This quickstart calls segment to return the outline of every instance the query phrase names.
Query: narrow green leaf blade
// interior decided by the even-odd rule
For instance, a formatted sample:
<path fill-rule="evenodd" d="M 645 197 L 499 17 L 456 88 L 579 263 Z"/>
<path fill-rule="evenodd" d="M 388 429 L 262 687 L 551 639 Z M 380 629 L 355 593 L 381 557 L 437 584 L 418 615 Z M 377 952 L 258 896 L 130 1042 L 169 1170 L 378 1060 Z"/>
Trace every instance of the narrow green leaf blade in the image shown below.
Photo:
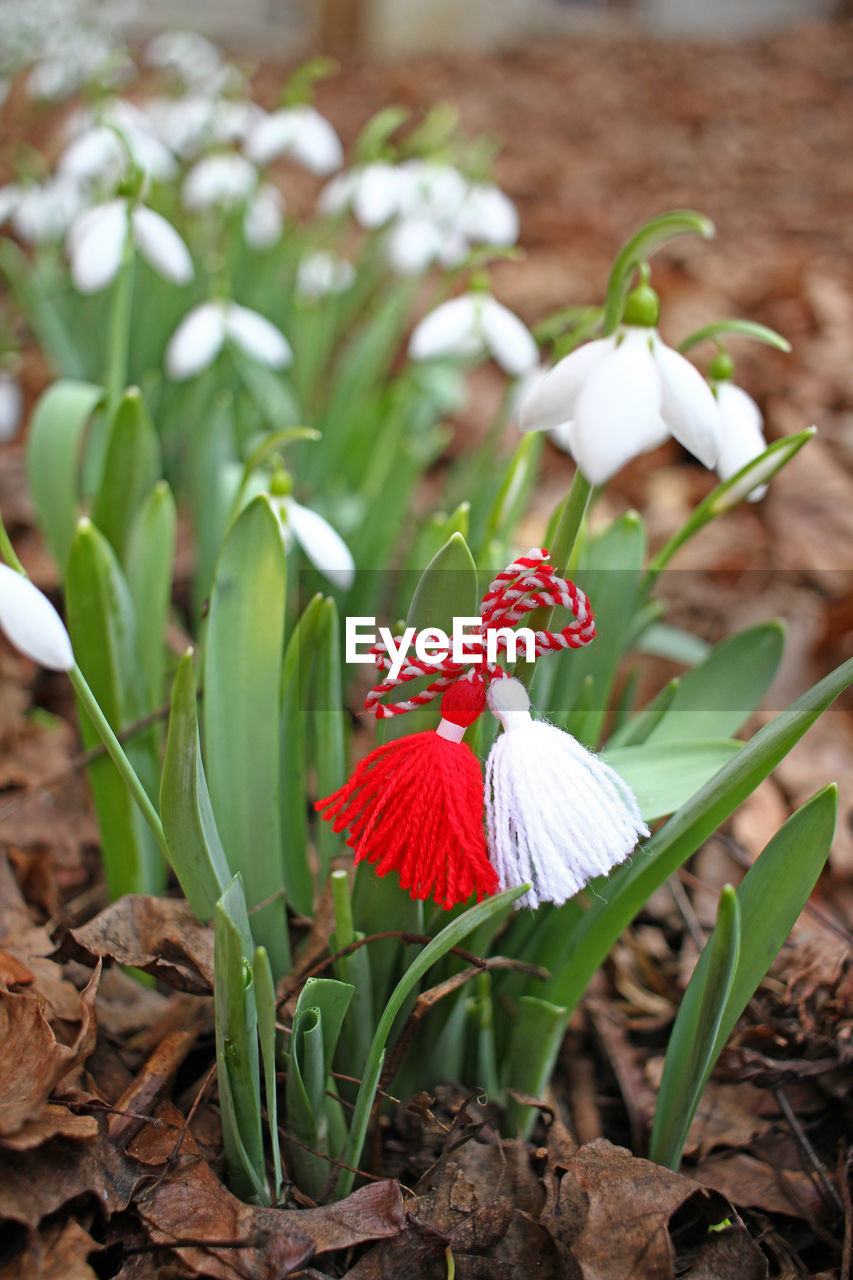
<path fill-rule="evenodd" d="M 311 916 L 314 906 L 314 882 L 308 856 L 308 824 L 306 800 L 306 702 L 310 695 L 309 675 L 316 650 L 316 634 L 324 598 L 319 592 L 308 604 L 292 632 L 285 651 L 282 673 L 282 701 L 280 747 L 280 801 L 284 884 L 288 899 L 302 915 Z"/>
<path fill-rule="evenodd" d="M 260 943 L 266 947 L 277 978 L 289 968 L 290 954 L 284 898 L 278 784 L 279 780 L 280 689 L 285 615 L 285 559 L 278 520 L 267 498 L 260 495 L 243 510 L 229 532 L 218 563 L 211 597 L 204 665 L 205 698 L 203 736 L 206 771 L 213 810 L 229 866 L 242 874 L 249 907 L 265 903 L 253 916 L 253 928 Z"/>
<path fill-rule="evenodd" d="M 135 516 L 162 472 L 159 442 L 138 387 L 124 393 L 110 426 L 103 468 L 92 508 L 92 519 L 111 544 L 120 562 L 126 566 L 125 551 Z"/>
<path fill-rule="evenodd" d="M 52 384 L 42 395 L 36 405 L 29 426 L 26 458 L 27 480 L 42 532 L 63 575 L 74 535 L 79 497 L 79 474 L 84 434 L 89 420 L 104 396 L 103 388 L 89 383 L 62 379 Z"/>
<path fill-rule="evenodd" d="M 228 867 L 213 815 L 201 757 L 197 719 L 197 699 L 191 650 L 180 661 L 173 686 L 169 727 L 160 791 L 160 813 L 173 867 L 186 897 L 196 916 L 204 922 L 212 918 L 216 903 L 231 881 L 232 875 Z"/>
<path fill-rule="evenodd" d="M 461 533 L 454 533 L 432 559 L 423 574 L 414 593 L 407 617 L 407 624 L 421 630 L 430 627 L 440 628 L 451 635 L 454 617 L 477 616 L 479 603 L 477 570 L 471 553 Z"/>
<path fill-rule="evenodd" d="M 279 1200 L 282 1188 L 282 1170 L 278 1130 L 277 1088 L 276 1081 L 276 1001 L 274 983 L 268 956 L 264 948 L 258 947 L 255 952 L 254 967 L 254 982 L 258 1024 L 258 1032 L 264 1076 L 266 1106 L 274 1166 L 274 1199 Z"/>
<path fill-rule="evenodd" d="M 139 651 L 146 679 L 149 710 L 157 710 L 163 698 L 166 650 L 166 635 L 171 599 L 173 569 L 177 532 L 177 512 L 172 492 L 164 480 L 155 484 L 142 504 L 130 529 L 126 552 L 126 568 L 128 585 L 136 613 Z"/>
<path fill-rule="evenodd" d="M 696 988 L 690 1003 L 685 996 L 676 1022 L 683 1019 L 692 1023 L 689 1041 L 682 1034 L 671 1039 L 658 1098 L 649 1158 L 670 1168 L 677 1168 L 690 1125 L 700 1100 L 706 1079 L 712 1068 L 715 1043 L 735 977 L 741 941 L 741 925 L 738 898 L 732 886 L 726 885 L 721 892 L 716 925 L 703 951 L 706 958 L 701 970 L 692 975 L 690 984 Z"/>

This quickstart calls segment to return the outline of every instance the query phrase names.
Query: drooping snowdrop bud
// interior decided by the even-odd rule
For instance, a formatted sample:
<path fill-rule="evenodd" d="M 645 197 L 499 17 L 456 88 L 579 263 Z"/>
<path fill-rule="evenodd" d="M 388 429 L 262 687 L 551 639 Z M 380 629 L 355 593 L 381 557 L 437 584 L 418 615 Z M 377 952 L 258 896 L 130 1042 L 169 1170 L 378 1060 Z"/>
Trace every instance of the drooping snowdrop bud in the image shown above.
<path fill-rule="evenodd" d="M 516 243 L 519 233 L 519 217 L 515 204 L 497 187 L 490 184 L 475 184 L 467 192 L 459 214 L 458 225 L 460 233 L 471 243 L 507 247 Z"/>
<path fill-rule="evenodd" d="M 71 264 L 72 280 L 81 293 L 94 293 L 103 288 L 114 279 L 120 267 L 128 234 L 140 253 L 158 273 L 170 282 L 180 285 L 186 284 L 194 275 L 192 260 L 184 241 L 168 221 L 153 210 L 141 205 L 130 207 L 126 199 L 116 199 L 90 209 L 74 222 L 68 234 L 67 248 Z"/>
<path fill-rule="evenodd" d="M 0 223 L 10 219 L 17 235 L 28 244 L 46 243 L 61 239 L 74 219 L 81 213 L 86 203 L 84 193 L 77 181 L 65 175 L 58 175 L 43 182 L 29 185 L 15 184 L 0 188 Z"/>
<path fill-rule="evenodd" d="M 191 310 L 179 324 L 167 346 L 165 360 L 167 373 L 173 380 L 180 381 L 197 375 L 213 362 L 228 340 L 252 359 L 273 369 L 283 369 L 292 362 L 292 353 L 289 343 L 280 330 L 262 315 L 228 300 L 219 299 L 202 304 Z"/>
<path fill-rule="evenodd" d="M 80 181 L 114 183 L 122 177 L 127 167 L 129 151 L 133 161 L 146 175 L 157 181 L 171 181 L 177 174 L 177 162 L 173 153 L 156 135 L 145 115 L 131 104 L 119 100 L 111 105 L 96 122 L 89 111 L 77 116 L 73 126 L 77 131 L 59 159 L 57 171 Z"/>
<path fill-rule="evenodd" d="M 731 381 L 733 370 L 732 362 L 726 351 L 720 351 L 710 366 L 709 373 L 711 384 L 719 409 L 723 434 L 722 448 L 715 467 L 722 481 L 728 480 L 755 458 L 764 453 L 767 447 L 763 433 L 763 419 L 758 406 L 750 395 Z M 746 494 L 748 501 L 759 501 L 767 492 L 767 484 L 759 484 Z M 732 501 L 743 495 L 731 495 Z"/>
<path fill-rule="evenodd" d="M 10 372 L 0 371 L 0 442 L 10 441 L 16 434 L 21 421 L 23 408 L 23 399 L 20 385 L 17 379 Z"/>
<path fill-rule="evenodd" d="M 723 434 L 719 411 L 710 388 L 693 365 L 661 340 L 655 328 L 645 325 L 623 324 L 612 336 L 583 344 L 558 363 L 531 391 L 520 407 L 521 431 L 561 429 L 561 440 L 592 484 L 603 484 L 633 457 L 653 449 L 671 435 L 710 468 L 716 464 L 722 445 Z"/>
<path fill-rule="evenodd" d="M 208 81 L 219 72 L 224 60 L 222 52 L 219 47 L 202 35 L 188 31 L 173 30 L 159 33 L 149 41 L 144 50 L 143 59 L 148 66 L 176 73 L 187 85 Z"/>
<path fill-rule="evenodd" d="M 407 217 L 396 223 L 389 233 L 385 248 L 387 259 L 392 270 L 402 275 L 416 275 L 428 269 L 440 256 L 445 238 L 433 221 L 425 217 Z"/>
<path fill-rule="evenodd" d="M 355 280 L 355 270 L 351 262 L 327 251 L 320 250 L 304 255 L 297 268 L 296 293 L 304 300 L 316 300 L 331 294 L 345 292 Z"/>
<path fill-rule="evenodd" d="M 421 320 L 412 332 L 408 352 L 413 360 L 432 360 L 446 357 L 475 358 L 488 353 L 510 376 L 519 376 L 537 363 L 538 349 L 534 339 L 521 320 L 489 294 L 475 291 L 450 300 L 440 305 Z"/>
<path fill-rule="evenodd" d="M 259 252 L 270 248 L 280 240 L 283 229 L 284 198 L 278 189 L 269 183 L 262 183 L 248 201 L 243 221 L 243 231 L 248 247 Z"/>
<path fill-rule="evenodd" d="M 338 589 L 345 591 L 351 587 L 354 579 L 355 565 L 351 552 L 339 534 L 322 516 L 297 502 L 287 494 L 275 500 L 285 533 L 292 535 L 314 567 Z"/>
<path fill-rule="evenodd" d="M 360 225 L 367 229 L 374 229 L 383 226 L 399 213 L 405 189 L 405 178 L 398 168 L 385 162 L 377 161 L 351 170 L 336 177 L 321 191 L 317 204 L 318 212 L 333 216 L 350 208 Z"/>
<path fill-rule="evenodd" d="M 630 855 L 639 837 L 649 834 L 631 790 L 615 771 L 571 736 L 552 725 L 531 719 L 527 692 L 519 681 L 511 678 L 496 680 L 489 687 L 487 703 L 504 728 L 492 748 L 486 764 L 486 816 L 489 850 L 502 889 L 527 883 L 533 887 L 514 904 L 534 908 L 545 902 L 562 903 L 580 890 L 592 878 L 606 874 Z"/>
<path fill-rule="evenodd" d="M 0 564 L 0 628 L 14 647 L 38 664 L 51 670 L 68 671 L 74 666 L 74 657 L 68 633 L 57 612 L 46 596 L 23 575 L 5 564 Z"/>
<path fill-rule="evenodd" d="M 181 198 L 185 209 L 197 211 L 215 206 L 229 208 L 245 202 L 258 186 L 258 174 L 253 164 L 242 155 L 235 153 L 222 153 L 207 156 L 198 161 L 189 171 L 183 184 Z"/>
<path fill-rule="evenodd" d="M 247 155 L 257 166 L 265 166 L 278 156 L 286 154 L 318 176 L 325 177 L 339 169 L 343 161 L 343 150 L 339 137 L 329 122 L 310 105 L 301 105 L 276 111 L 258 119 L 247 134 L 245 149 Z"/>

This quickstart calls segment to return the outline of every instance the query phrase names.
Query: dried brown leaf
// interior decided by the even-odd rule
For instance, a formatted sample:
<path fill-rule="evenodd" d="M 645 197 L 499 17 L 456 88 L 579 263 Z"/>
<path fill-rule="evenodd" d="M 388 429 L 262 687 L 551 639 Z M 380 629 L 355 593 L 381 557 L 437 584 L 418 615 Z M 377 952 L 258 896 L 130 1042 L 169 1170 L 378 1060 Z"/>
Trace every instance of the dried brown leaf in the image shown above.
<path fill-rule="evenodd" d="M 339 1202 L 299 1212 L 298 1225 L 314 1242 L 317 1254 L 343 1249 L 372 1240 L 394 1237 L 404 1229 L 405 1221 L 399 1185 L 390 1179 L 368 1184 Z"/>
<path fill-rule="evenodd" d="M 87 1258 L 90 1254 L 100 1251 L 101 1247 L 77 1221 L 71 1220 L 63 1224 L 50 1227 L 29 1246 L 25 1255 L 18 1255 L 0 1267 L 0 1280 L 19 1280 L 26 1275 L 38 1280 L 97 1280 L 97 1273 L 88 1265 Z"/>
<path fill-rule="evenodd" d="M 30 1122 L 40 1117 L 49 1096 L 63 1078 L 81 1064 L 93 1049 L 95 1040 L 94 1003 L 100 971 L 100 965 L 81 996 L 82 1018 L 79 1033 L 71 1046 L 58 1042 L 42 1010 L 42 1000 L 30 989 L 21 994 L 0 990 L 0 1041 L 5 1046 L 0 1062 L 0 1136 L 14 1136 Z"/>
<path fill-rule="evenodd" d="M 186 901 L 141 895 L 126 895 L 111 905 L 82 927 L 70 930 L 58 954 L 64 958 L 75 958 L 90 963 L 97 957 L 114 959 L 117 963 L 142 969 L 178 990 L 198 994 L 210 994 L 213 983 L 213 932 L 211 927 L 200 925 Z"/>
<path fill-rule="evenodd" d="M 814 1182 L 802 1169 L 786 1169 L 771 1165 L 744 1152 L 721 1152 L 707 1158 L 691 1171 L 694 1178 L 704 1186 L 714 1189 L 738 1206 L 756 1208 L 809 1220 L 820 1219 L 826 1212 L 825 1202 Z"/>
<path fill-rule="evenodd" d="M 299 1211 L 259 1208 L 239 1202 L 218 1180 L 209 1165 L 200 1155 L 191 1134 L 186 1134 L 173 1167 L 136 1201 L 136 1209 L 153 1243 L 174 1245 L 175 1252 L 190 1273 L 221 1280 L 277 1280 L 304 1265 L 316 1250 L 312 1239 L 299 1227 Z M 185 1118 L 168 1102 L 158 1109 L 157 1116 L 167 1127 L 146 1126 L 132 1143 L 131 1152 L 145 1164 L 160 1170 L 170 1161 Z"/>

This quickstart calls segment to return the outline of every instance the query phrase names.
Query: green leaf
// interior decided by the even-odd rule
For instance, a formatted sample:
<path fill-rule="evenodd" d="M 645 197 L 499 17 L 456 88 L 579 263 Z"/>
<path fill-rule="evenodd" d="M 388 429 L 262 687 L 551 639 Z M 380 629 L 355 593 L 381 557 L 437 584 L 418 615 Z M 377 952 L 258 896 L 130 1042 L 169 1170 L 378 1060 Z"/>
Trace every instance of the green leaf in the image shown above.
<path fill-rule="evenodd" d="M 454 533 L 432 559 L 421 577 L 412 599 L 406 624 L 420 630 L 430 627 L 440 628 L 451 635 L 454 617 L 478 616 L 479 600 L 477 570 L 473 558 L 465 540 L 460 533 Z"/>
<path fill-rule="evenodd" d="M 711 779 L 718 771 L 741 750 L 744 744 L 737 740 L 723 738 L 690 740 L 659 743 L 651 739 L 640 745 L 607 748 L 600 753 L 603 760 L 618 772 L 634 793 L 644 819 L 647 823 L 674 812 Z"/>
<path fill-rule="evenodd" d="M 139 649 L 147 685 L 147 700 L 150 710 L 158 709 L 163 696 L 166 648 L 166 634 L 171 598 L 173 566 L 176 546 L 177 514 L 173 494 L 165 481 L 159 481 L 152 489 L 139 510 L 130 530 L 126 552 L 126 568 L 128 585 L 136 613 Z"/>
<path fill-rule="evenodd" d="M 507 1087 L 537 1098 L 541 1096 L 550 1076 L 551 1066 L 565 1032 L 565 1010 L 539 998 L 525 995 L 518 999 L 512 1024 L 507 1062 Z M 519 1133 L 525 1138 L 536 1118 L 536 1110 L 510 1098 L 507 1104 L 504 1126 L 506 1134 L 513 1136 Z"/>
<path fill-rule="evenodd" d="M 701 1075 L 697 1074 L 693 1109 L 732 1030 L 789 934 L 816 883 L 828 855 L 834 831 L 837 807 L 837 789 L 833 783 L 818 792 L 791 816 L 763 850 L 736 890 L 741 919 L 741 941 L 734 974 Z M 706 1002 L 705 992 L 712 981 L 713 957 L 706 946 L 685 992 L 669 1043 L 652 1138 L 652 1158 L 674 1167 L 680 1158 L 686 1127 L 681 1133 L 677 1108 L 670 1109 L 676 1093 L 678 1073 L 700 1026 Z M 841 668 L 830 679 L 834 688 Z"/>
<path fill-rule="evenodd" d="M 772 685 L 783 655 L 785 633 L 782 623 L 770 622 L 757 625 L 728 638 L 715 647 L 704 661 L 682 676 L 677 690 L 668 710 L 647 738 L 650 743 L 676 743 L 698 738 L 730 737 L 736 734 Z"/>
<path fill-rule="evenodd" d="M 314 762 L 318 797 L 328 796 L 342 785 L 345 779 L 344 708 L 338 611 L 334 599 L 324 600 L 318 615 L 315 636 L 315 660 L 312 681 L 313 712 L 311 716 L 314 744 Z M 331 858 L 340 851 L 341 839 L 329 823 L 317 821 L 314 828 L 314 837 L 320 862 L 319 883 L 325 885 Z"/>
<path fill-rule="evenodd" d="M 734 475 L 719 485 L 694 509 L 684 524 L 655 556 L 650 564 L 647 576 L 647 584 L 652 583 L 680 547 L 714 518 L 732 508 L 743 500 L 756 488 L 766 483 L 794 457 L 808 440 L 815 434 L 817 428 L 812 427 L 774 442 L 762 453 L 752 459 Z"/>
<path fill-rule="evenodd" d="M 777 332 L 769 327 L 753 321 L 740 319 L 727 319 L 711 323 L 693 332 L 680 342 L 677 349 L 683 353 L 706 340 L 715 339 L 721 335 L 732 335 L 749 337 L 786 353 L 791 351 L 791 343 Z"/>
<path fill-rule="evenodd" d="M 610 735 L 607 744 L 608 751 L 618 747 L 639 745 L 646 741 L 649 735 L 666 713 L 671 705 L 680 682 L 676 676 L 662 687 L 658 693 L 641 711 L 627 720 Z"/>
<path fill-rule="evenodd" d="M 731 885 L 725 885 L 720 896 L 716 925 L 703 951 L 706 961 L 698 978 L 695 970 L 689 985 L 697 984 L 695 1017 L 689 1042 L 682 1037 L 670 1042 L 665 1065 L 666 1086 L 662 1082 L 658 1096 L 650 1158 L 671 1168 L 677 1168 L 690 1125 L 707 1079 L 713 1066 L 713 1050 L 735 977 L 741 942 L 740 910 L 737 896 Z M 682 1016 L 686 1006 L 683 1002 L 678 1017 Z"/>
<path fill-rule="evenodd" d="M 310 694 L 309 679 L 316 648 L 316 635 L 324 598 L 319 592 L 308 604 L 292 632 L 285 651 L 282 673 L 282 700 L 280 746 L 280 801 L 284 884 L 288 900 L 302 915 L 311 916 L 314 908 L 314 881 L 308 857 L 308 822 L 306 808 L 306 701 Z"/>
<path fill-rule="evenodd" d="M 159 442 L 138 388 L 130 388 L 123 395 L 111 424 L 99 486 L 92 507 L 92 519 L 111 544 L 120 562 L 126 565 L 125 552 L 132 525 L 136 515 L 161 473 L 161 464 Z"/>
<path fill-rule="evenodd" d="M 352 1117 L 349 1139 L 343 1157 L 344 1164 L 355 1167 L 360 1159 L 384 1061 L 386 1043 L 397 1014 L 416 985 L 432 965 L 483 923 L 502 912 L 526 890 L 527 885 L 507 890 L 468 909 L 445 926 L 419 954 L 398 983 L 386 1004 L 374 1035 Z M 336 1195 L 340 1200 L 351 1190 L 354 1174 L 345 1168 L 338 1181 Z"/>
<path fill-rule="evenodd" d="M 68 555 L 66 586 L 67 621 L 77 663 L 115 734 L 132 725 L 146 713 L 144 687 L 139 678 L 140 665 L 135 614 L 127 583 L 109 543 L 88 519 L 81 520 Z M 125 893 L 155 893 L 162 890 L 165 870 L 159 847 L 111 759 L 105 756 L 96 759 L 88 766 L 100 827 L 105 873 L 110 894 L 113 899 Z M 159 768 L 151 729 L 136 734 L 125 745 L 126 754 L 149 797 L 155 795 Z M 78 698 L 82 738 L 86 748 L 100 746 L 101 739 Z"/>
<path fill-rule="evenodd" d="M 205 764 L 213 810 L 229 866 L 241 873 L 249 907 L 266 904 L 254 913 L 253 924 L 256 937 L 268 951 L 276 978 L 289 969 L 290 953 L 284 897 L 279 800 L 280 693 L 285 609 L 285 559 L 278 520 L 266 496 L 259 496 L 243 510 L 229 532 L 218 563 L 211 596 L 204 665 L 205 696 L 203 734 Z"/>
<path fill-rule="evenodd" d="M 617 869 L 606 884 L 606 900 L 596 901 L 570 935 L 558 963 L 550 966 L 554 974 L 545 993 L 548 998 L 572 1011 L 582 995 L 589 980 L 619 936 L 655 890 L 699 847 L 778 764 L 810 727 L 853 680 L 853 659 L 847 660 L 757 732 L 751 740 L 649 840 L 630 864 Z"/>
<path fill-rule="evenodd" d="M 160 790 L 160 812 L 172 864 L 184 894 L 197 917 L 203 921 L 212 919 L 217 901 L 232 879 L 214 819 L 201 757 L 197 720 L 197 700 L 191 649 L 181 659 L 176 674 L 172 694 L 168 736 Z"/>
<path fill-rule="evenodd" d="M 703 662 L 712 651 L 712 646 L 698 636 L 669 624 L 657 622 L 645 628 L 639 636 L 634 645 L 637 652 L 659 657 L 691 667 Z"/>
<path fill-rule="evenodd" d="M 268 956 L 264 948 L 258 947 L 255 952 L 254 963 L 254 982 L 258 1024 L 258 1032 L 264 1076 L 266 1106 L 274 1166 L 274 1199 L 278 1202 L 282 1189 L 282 1171 L 278 1127 L 276 1064 L 276 999 L 272 972 Z"/>
<path fill-rule="evenodd" d="M 252 963 L 254 951 L 241 881 L 238 874 L 216 904 L 214 922 L 214 999 L 218 1074 L 220 1089 L 228 1099 L 222 1110 L 223 1136 L 232 1189 L 245 1199 L 257 1194 L 268 1205 L 270 1198 L 266 1183 L 260 1109 L 260 1084 L 256 1010 Z"/>
<path fill-rule="evenodd" d="M 42 531 L 60 570 L 63 575 L 75 529 L 79 497 L 79 474 L 84 435 L 90 418 L 104 396 L 103 388 L 89 383 L 61 380 L 51 385 L 37 401 L 29 426 L 26 457 L 27 481 Z"/>

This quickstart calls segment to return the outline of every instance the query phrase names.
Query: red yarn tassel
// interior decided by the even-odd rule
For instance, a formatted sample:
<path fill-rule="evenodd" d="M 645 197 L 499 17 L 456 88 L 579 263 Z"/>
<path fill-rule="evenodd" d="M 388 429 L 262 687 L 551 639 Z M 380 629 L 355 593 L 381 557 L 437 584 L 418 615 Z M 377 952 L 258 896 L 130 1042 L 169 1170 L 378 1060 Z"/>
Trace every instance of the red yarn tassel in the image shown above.
<path fill-rule="evenodd" d="M 348 845 L 354 849 L 356 864 L 366 858 L 381 877 L 393 870 L 399 873 L 401 887 L 420 900 L 431 897 L 446 910 L 476 894 L 479 899 L 498 890 L 497 874 L 489 861 L 483 827 L 483 782 L 479 761 L 461 739 L 463 729 L 477 718 L 485 704 L 485 684 L 480 676 L 459 680 L 444 693 L 440 728 L 405 737 L 379 747 L 359 763 L 348 783 L 315 806 L 325 819 L 333 822 L 336 833 L 349 828 Z"/>

